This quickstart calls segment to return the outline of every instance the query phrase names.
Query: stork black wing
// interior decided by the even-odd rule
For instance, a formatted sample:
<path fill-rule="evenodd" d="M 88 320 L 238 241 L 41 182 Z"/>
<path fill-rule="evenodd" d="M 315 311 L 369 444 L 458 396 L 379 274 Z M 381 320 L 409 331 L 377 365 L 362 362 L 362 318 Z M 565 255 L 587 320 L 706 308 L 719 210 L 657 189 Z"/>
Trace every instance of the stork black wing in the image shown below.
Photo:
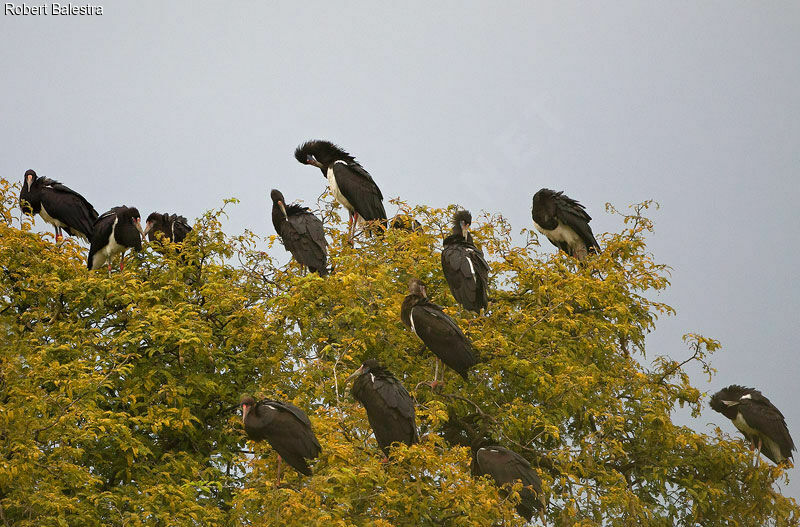
<path fill-rule="evenodd" d="M 374 385 L 376 391 L 388 407 L 398 410 L 400 414 L 407 418 L 414 418 L 415 414 L 414 402 L 407 390 L 402 385 L 398 380 L 392 377 L 387 377 L 375 376 Z"/>
<path fill-rule="evenodd" d="M 442 362 L 457 372 L 466 380 L 468 369 L 477 363 L 470 343 L 457 324 L 434 304 L 430 303 L 424 303 L 415 305 L 411 310 L 410 315 L 411 324 L 415 332 L 431 351 L 440 358 Z"/>
<path fill-rule="evenodd" d="M 286 402 L 268 399 L 263 399 L 256 404 L 260 405 L 269 406 L 276 410 L 289 413 L 302 423 L 311 428 L 311 423 L 308 417 L 301 409 L 290 403 Z"/>
<path fill-rule="evenodd" d="M 192 229 L 189 225 L 187 219 L 182 216 L 172 215 L 172 241 L 177 243 L 181 243 Z"/>
<path fill-rule="evenodd" d="M 778 445 L 781 455 L 785 458 L 790 458 L 795 447 L 782 413 L 765 397 L 758 398 L 754 396 L 750 401 L 742 400 L 738 408 L 747 425 L 773 440 Z M 762 447 L 762 452 L 776 464 L 780 461 L 769 448 Z"/>
<path fill-rule="evenodd" d="M 600 248 L 589 225 L 591 218 L 583 206 L 575 200 L 563 195 L 563 193 L 559 193 L 555 196 L 556 212 L 556 216 L 561 222 L 574 230 L 582 240 L 589 252 L 599 252 Z"/>
<path fill-rule="evenodd" d="M 382 201 L 383 197 L 380 190 L 368 172 L 358 164 L 336 161 L 332 167 L 336 183 L 340 191 L 361 217 L 366 220 L 385 220 L 387 216 Z"/>
<path fill-rule="evenodd" d="M 317 272 L 321 275 L 326 274 L 327 250 L 326 252 L 327 243 L 322 221 L 313 214 L 300 207 L 291 206 L 288 210 L 288 221 L 282 223 L 280 235 L 286 247 L 297 261 L 306 266 L 312 271 Z"/>
<path fill-rule="evenodd" d="M 467 309 L 476 312 L 488 306 L 488 299 L 487 290 L 489 266 L 485 260 L 482 251 L 470 243 L 454 241 L 449 244 L 446 239 L 444 249 L 441 256 L 442 266 L 444 274 L 454 298 Z"/>
<path fill-rule="evenodd" d="M 510 484 L 520 481 L 524 487 L 520 492 L 521 501 L 517 508 L 518 512 L 529 521 L 534 510 L 541 508 L 542 502 L 538 498 L 541 494 L 541 480 L 531 467 L 527 460 L 515 452 L 500 446 L 491 446 L 479 449 L 476 455 L 477 464 L 481 474 L 489 474 L 499 485 Z"/>
<path fill-rule="evenodd" d="M 81 195 L 62 184 L 52 180 L 46 179 L 43 183 L 40 201 L 41 205 L 51 217 L 60 221 L 65 224 L 64 230 L 69 234 L 84 237 L 87 241 L 92 238 L 93 226 L 98 217 L 98 213 L 90 203 Z"/>
<path fill-rule="evenodd" d="M 112 233 L 118 207 L 116 207 L 98 217 L 94 223 L 90 243 L 90 247 L 88 255 L 87 265 L 89 270 L 93 270 L 93 258 L 96 253 L 108 244 Z"/>

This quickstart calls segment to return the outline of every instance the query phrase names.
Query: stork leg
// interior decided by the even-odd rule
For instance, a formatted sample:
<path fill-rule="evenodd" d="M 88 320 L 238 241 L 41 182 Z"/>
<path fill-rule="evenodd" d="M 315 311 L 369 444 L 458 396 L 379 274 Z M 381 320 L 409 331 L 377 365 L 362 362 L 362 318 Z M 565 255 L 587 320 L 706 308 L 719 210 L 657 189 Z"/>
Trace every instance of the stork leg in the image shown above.
<path fill-rule="evenodd" d="M 55 226 L 55 240 L 57 244 L 61 242 L 63 239 L 62 231 L 60 227 L 59 226 Z"/>
<path fill-rule="evenodd" d="M 276 486 L 280 486 L 281 478 L 282 459 L 280 455 L 278 455 L 277 468 L 277 475 Z"/>
<path fill-rule="evenodd" d="M 124 257 L 125 253 L 123 250 L 121 257 L 120 267 L 120 271 L 124 270 Z"/>
<path fill-rule="evenodd" d="M 756 453 L 755 464 L 756 466 L 760 466 L 760 453 L 762 446 L 762 441 L 760 437 L 758 439 L 758 444 L 756 450 L 755 448 Z"/>
<path fill-rule="evenodd" d="M 111 275 L 111 259 L 107 260 L 107 266 L 108 276 L 110 279 Z"/>
<path fill-rule="evenodd" d="M 443 386 L 443 382 L 438 381 L 438 375 L 439 367 L 441 362 L 438 356 L 435 362 L 434 380 L 429 384 L 432 389 L 436 389 L 441 386 Z M 442 365 L 442 373 L 444 373 L 444 368 Z M 443 374 L 442 377 L 443 379 Z"/>

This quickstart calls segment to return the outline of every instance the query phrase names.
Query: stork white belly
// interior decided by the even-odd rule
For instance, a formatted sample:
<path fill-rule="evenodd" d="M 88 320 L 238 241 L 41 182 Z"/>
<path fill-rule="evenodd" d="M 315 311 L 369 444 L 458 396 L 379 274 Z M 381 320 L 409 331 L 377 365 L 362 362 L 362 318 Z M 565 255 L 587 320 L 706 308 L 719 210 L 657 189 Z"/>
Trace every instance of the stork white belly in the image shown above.
<path fill-rule="evenodd" d="M 353 206 L 341 192 L 336 182 L 333 169 L 333 164 L 327 170 L 327 178 L 329 183 L 329 187 L 335 198 L 335 199 L 347 209 L 352 212 L 356 211 Z M 334 164 L 339 163 L 346 164 L 344 161 L 336 161 Z"/>
<path fill-rule="evenodd" d="M 52 217 L 46 210 L 42 203 L 40 210 L 40 216 L 48 223 L 54 226 L 63 228 L 68 226 L 57 219 Z"/>
<path fill-rule="evenodd" d="M 545 229 L 543 228 L 535 222 L 534 223 L 535 228 L 550 239 L 556 242 L 566 242 L 569 247 L 579 247 L 584 245 L 583 241 L 577 233 L 570 227 L 564 224 L 559 220 L 556 228 L 551 230 Z"/>
<path fill-rule="evenodd" d="M 92 267 L 95 269 L 103 265 L 117 254 L 125 250 L 126 247 L 118 243 L 114 234 L 115 228 L 118 222 L 118 218 L 115 219 L 107 245 L 98 250 L 93 257 Z"/>
<path fill-rule="evenodd" d="M 760 438 L 762 443 L 762 450 L 768 450 L 778 462 L 782 461 L 784 458 L 778 445 L 775 441 L 751 427 L 747 423 L 740 412 L 738 412 L 736 417 L 733 421 L 734 425 L 749 438 L 756 437 Z"/>

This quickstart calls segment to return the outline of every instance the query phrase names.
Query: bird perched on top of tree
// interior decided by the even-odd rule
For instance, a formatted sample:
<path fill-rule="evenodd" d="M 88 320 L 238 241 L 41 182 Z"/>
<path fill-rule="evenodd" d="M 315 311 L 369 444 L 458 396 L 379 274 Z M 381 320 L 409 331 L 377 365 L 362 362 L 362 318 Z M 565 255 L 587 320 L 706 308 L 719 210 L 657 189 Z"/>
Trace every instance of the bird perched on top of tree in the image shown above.
<path fill-rule="evenodd" d="M 327 275 L 327 243 L 322 221 L 305 207 L 295 204 L 286 205 L 283 194 L 274 188 L 271 192 L 271 198 L 273 203 L 271 217 L 276 232 L 280 237 L 287 251 L 291 253 L 296 261 L 322 276 Z"/>
<path fill-rule="evenodd" d="M 23 212 L 32 215 L 38 214 L 48 223 L 54 226 L 56 241 L 61 241 L 63 229 L 68 235 L 80 237 L 86 241 L 91 240 L 94 224 L 98 217 L 98 213 L 90 203 L 81 195 L 57 181 L 51 179 L 38 176 L 34 170 L 29 169 L 25 173 L 22 187 L 19 198 L 20 207 Z"/>
<path fill-rule="evenodd" d="M 381 232 L 386 225 L 387 216 L 382 202 L 383 198 L 382 193 L 371 176 L 356 160 L 353 156 L 331 142 L 322 140 L 313 140 L 301 144 L 295 151 L 295 158 L 301 163 L 318 167 L 328 181 L 329 187 L 336 200 L 348 210 L 350 216 L 348 236 L 352 241 L 356 226 L 360 220 L 380 222 L 381 226 L 376 232 Z"/>
<path fill-rule="evenodd" d="M 477 313 L 488 307 L 488 294 L 487 290 L 489 266 L 485 259 L 481 250 L 474 245 L 471 233 L 469 231 L 472 217 L 469 211 L 461 210 L 454 214 L 452 231 L 443 241 L 444 246 L 441 256 L 442 269 L 454 298 L 467 309 Z"/>
<path fill-rule="evenodd" d="M 589 252 L 597 253 L 601 250 L 589 225 L 591 218 L 583 205 L 559 192 L 544 188 L 534 194 L 532 202 L 532 216 L 535 228 L 546 236 L 551 243 L 573 257 L 582 260 L 587 256 Z"/>

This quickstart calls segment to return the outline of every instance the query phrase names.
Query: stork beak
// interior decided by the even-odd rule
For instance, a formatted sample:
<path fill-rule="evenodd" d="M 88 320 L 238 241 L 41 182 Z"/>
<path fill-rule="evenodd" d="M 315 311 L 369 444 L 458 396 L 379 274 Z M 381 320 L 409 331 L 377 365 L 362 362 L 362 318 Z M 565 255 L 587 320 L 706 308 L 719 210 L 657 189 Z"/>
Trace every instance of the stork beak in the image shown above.
<path fill-rule="evenodd" d="M 144 239 L 148 233 L 149 233 L 153 226 L 153 222 L 147 222 L 144 230 L 142 233 L 142 238 Z"/>
<path fill-rule="evenodd" d="M 363 365 L 362 366 L 347 378 L 345 382 L 348 382 L 354 379 L 364 373 L 365 369 Z"/>
<path fill-rule="evenodd" d="M 722 402 L 727 406 L 734 406 L 739 404 L 739 401 L 733 401 L 723 400 Z"/>
<path fill-rule="evenodd" d="M 27 189 L 29 193 L 31 188 L 33 176 L 32 175 L 29 175 L 26 177 Z"/>
<path fill-rule="evenodd" d="M 245 422 L 247 415 L 249 411 L 250 410 L 249 405 L 242 405 L 242 419 L 243 423 Z"/>
<path fill-rule="evenodd" d="M 278 204 L 283 213 L 284 216 L 287 221 L 288 221 L 288 215 L 286 211 L 285 205 L 282 201 L 278 201 Z"/>
<path fill-rule="evenodd" d="M 141 219 L 137 218 L 133 220 L 136 227 L 143 239 L 144 239 L 144 234 L 143 230 L 141 226 L 140 220 Z"/>
<path fill-rule="evenodd" d="M 469 230 L 469 225 L 462 221 L 463 222 L 460 222 L 462 233 L 463 236 L 465 240 L 468 238 Z"/>
<path fill-rule="evenodd" d="M 318 161 L 317 161 L 313 155 L 307 155 L 307 159 L 306 157 L 307 164 L 310 164 L 319 168 L 323 168 L 323 165 Z"/>

